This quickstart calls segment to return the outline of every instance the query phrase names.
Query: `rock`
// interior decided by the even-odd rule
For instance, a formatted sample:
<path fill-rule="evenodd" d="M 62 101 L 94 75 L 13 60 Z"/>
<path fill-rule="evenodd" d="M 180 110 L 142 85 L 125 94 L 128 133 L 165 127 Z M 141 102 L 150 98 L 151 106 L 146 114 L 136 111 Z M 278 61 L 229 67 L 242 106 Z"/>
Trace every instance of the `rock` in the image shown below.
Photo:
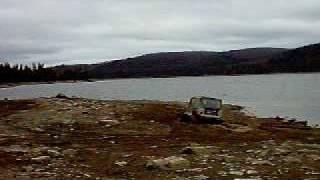
<path fill-rule="evenodd" d="M 33 128 L 32 131 L 35 132 L 41 133 L 46 131 L 38 127 L 37 128 Z"/>
<path fill-rule="evenodd" d="M 222 176 L 226 176 L 227 174 L 227 172 L 223 171 L 218 171 L 217 174 Z"/>
<path fill-rule="evenodd" d="M 184 154 L 190 154 L 203 155 L 210 154 L 210 148 L 213 148 L 210 146 L 188 146 L 190 147 L 186 147 L 182 149 L 181 153 Z"/>
<path fill-rule="evenodd" d="M 36 148 L 32 148 L 30 151 L 31 155 L 35 156 L 39 156 L 43 154 L 46 154 L 49 149 L 49 147 L 34 147 Z"/>
<path fill-rule="evenodd" d="M 299 153 L 307 154 L 312 153 L 317 153 L 320 151 L 316 150 L 304 149 L 300 149 L 296 151 Z"/>
<path fill-rule="evenodd" d="M 127 158 L 133 156 L 133 154 L 123 154 L 122 157 Z"/>
<path fill-rule="evenodd" d="M 48 155 L 52 157 L 57 157 L 61 156 L 61 153 L 55 150 L 54 150 L 51 149 L 47 151 Z"/>
<path fill-rule="evenodd" d="M 205 180 L 209 179 L 209 177 L 204 175 L 197 175 L 199 176 L 194 176 L 190 179 L 195 180 Z"/>
<path fill-rule="evenodd" d="M 16 180 L 32 180 L 31 176 L 30 176 L 27 174 L 17 174 L 15 177 Z"/>
<path fill-rule="evenodd" d="M 311 159 L 315 161 L 319 161 L 320 160 L 320 156 L 318 155 L 310 154 L 312 155 L 307 155 L 306 157 Z"/>
<path fill-rule="evenodd" d="M 320 149 L 320 144 L 297 144 L 297 146 L 302 146 L 303 147 L 316 149 Z"/>
<path fill-rule="evenodd" d="M 82 114 L 89 114 L 89 111 L 82 111 Z"/>
<path fill-rule="evenodd" d="M 254 165 L 266 165 L 273 166 L 274 164 L 267 160 L 255 160 L 251 161 L 251 164 Z"/>
<path fill-rule="evenodd" d="M 223 161 L 228 163 L 232 163 L 233 162 L 235 157 L 231 155 L 225 154 L 227 155 L 221 155 Z"/>
<path fill-rule="evenodd" d="M 24 166 L 22 167 L 25 172 L 32 172 L 34 168 L 31 166 Z"/>
<path fill-rule="evenodd" d="M 299 158 L 291 156 L 287 156 L 289 157 L 285 157 L 283 160 L 284 162 L 291 163 L 302 163 L 302 160 Z"/>
<path fill-rule="evenodd" d="M 263 157 L 267 156 L 270 152 L 271 151 L 267 149 L 266 150 L 262 150 L 257 154 L 262 157 Z"/>
<path fill-rule="evenodd" d="M 100 125 L 101 124 L 105 124 L 104 125 L 106 124 L 114 126 L 114 125 L 118 125 L 121 123 L 117 120 L 106 119 L 103 119 L 99 120 Z"/>
<path fill-rule="evenodd" d="M 291 153 L 291 151 L 287 149 L 277 148 L 275 148 L 274 151 L 275 151 L 274 154 L 277 155 L 284 155 L 285 156 Z"/>
<path fill-rule="evenodd" d="M 62 93 L 58 93 L 56 96 L 56 98 L 67 99 L 69 98 L 64 94 Z"/>
<path fill-rule="evenodd" d="M 38 156 L 40 157 L 31 158 L 31 161 L 37 163 L 48 163 L 50 160 L 51 159 L 50 156 Z"/>
<path fill-rule="evenodd" d="M 247 126 L 241 126 L 243 127 L 238 127 L 234 129 L 232 129 L 233 132 L 242 133 L 246 133 L 253 130 L 253 129 Z"/>
<path fill-rule="evenodd" d="M 186 159 L 181 157 L 172 156 L 166 158 L 154 160 L 149 160 L 146 165 L 146 168 L 149 169 L 154 169 L 171 170 L 175 170 L 182 169 L 186 168 L 190 166 L 190 162 Z"/>
<path fill-rule="evenodd" d="M 255 151 L 256 150 L 248 149 L 250 150 L 246 150 L 246 153 L 254 153 Z"/>
<path fill-rule="evenodd" d="M 25 147 L 23 147 L 19 145 L 10 145 L 12 146 L 1 148 L 1 149 L 6 152 L 11 153 L 27 153 L 29 149 Z"/>
<path fill-rule="evenodd" d="M 245 174 L 241 171 L 230 171 L 229 174 L 232 175 L 242 176 Z"/>
<path fill-rule="evenodd" d="M 248 170 L 247 169 L 246 174 L 251 175 L 258 174 L 258 172 L 254 170 Z"/>
<path fill-rule="evenodd" d="M 116 161 L 115 164 L 119 166 L 124 166 L 128 164 L 127 162 L 123 161 Z"/>
<path fill-rule="evenodd" d="M 62 154 L 66 156 L 72 157 L 76 155 L 75 154 L 78 152 L 76 150 L 72 149 L 69 149 L 62 151 Z"/>

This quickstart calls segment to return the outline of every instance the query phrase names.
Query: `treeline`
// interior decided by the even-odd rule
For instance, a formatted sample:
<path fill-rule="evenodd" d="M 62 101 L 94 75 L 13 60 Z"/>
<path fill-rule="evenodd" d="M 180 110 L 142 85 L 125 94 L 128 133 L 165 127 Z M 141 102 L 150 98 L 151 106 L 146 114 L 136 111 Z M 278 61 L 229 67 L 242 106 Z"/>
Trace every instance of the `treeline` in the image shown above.
<path fill-rule="evenodd" d="M 263 48 L 248 49 L 223 52 L 206 52 L 202 51 L 186 52 L 174 52 L 149 54 L 127 59 L 95 64 L 62 65 L 60 66 L 45 68 L 44 64 L 39 63 L 28 66 L 19 64 L 11 65 L 8 63 L 0 63 L 0 83 L 17 82 L 57 81 L 62 80 L 77 80 L 100 79 L 123 78 L 160 77 L 190 76 L 213 75 L 230 75 L 253 74 L 257 74 L 299 72 L 320 72 L 320 44 L 316 44 L 289 50 L 285 49 Z"/>
<path fill-rule="evenodd" d="M 14 64 L 14 65 L 7 63 L 0 63 L 0 83 L 4 83 L 25 82 L 45 82 L 49 81 L 68 80 L 79 80 L 86 79 L 88 78 L 87 73 L 74 70 L 68 70 L 59 72 L 57 71 L 53 68 L 45 68 L 45 65 L 40 63 L 34 63 L 33 62 L 31 66 L 20 64 Z"/>

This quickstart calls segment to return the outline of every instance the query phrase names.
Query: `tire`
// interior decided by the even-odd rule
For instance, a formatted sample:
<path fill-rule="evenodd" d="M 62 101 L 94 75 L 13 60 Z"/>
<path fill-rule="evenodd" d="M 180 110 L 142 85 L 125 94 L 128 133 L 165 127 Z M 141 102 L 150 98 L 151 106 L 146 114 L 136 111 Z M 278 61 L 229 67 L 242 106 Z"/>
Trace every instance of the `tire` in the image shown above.
<path fill-rule="evenodd" d="M 191 121 L 191 117 L 187 116 L 189 115 L 184 114 L 182 115 L 181 116 L 180 121 L 183 122 L 190 122 Z"/>

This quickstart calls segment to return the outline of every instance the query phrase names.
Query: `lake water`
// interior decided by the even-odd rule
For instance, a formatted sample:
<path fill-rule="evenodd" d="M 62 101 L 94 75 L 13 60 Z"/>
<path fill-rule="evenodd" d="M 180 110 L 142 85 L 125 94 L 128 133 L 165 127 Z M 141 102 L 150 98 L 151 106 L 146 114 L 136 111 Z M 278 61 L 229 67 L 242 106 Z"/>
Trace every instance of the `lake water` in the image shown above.
<path fill-rule="evenodd" d="M 316 123 L 320 123 L 320 73 L 313 73 L 311 74 L 283 74 L 261 75 L 235 76 L 216 76 L 194 77 L 162 78 L 128 79 L 108 80 L 93 82 L 65 83 L 30 85 L 26 85 L 4 89 L 0 89 L 0 99 L 6 98 L 13 99 L 23 99 L 39 97 L 49 97 L 54 96 L 59 93 L 63 93 L 69 96 L 76 96 L 95 99 L 103 99 L 142 100 L 140 99 L 171 101 L 188 101 L 191 96 L 206 96 L 222 98 L 226 103 L 232 103 L 244 106 L 251 112 L 263 117 L 278 116 L 294 118 L 302 120 L 309 120 L 312 124 Z"/>

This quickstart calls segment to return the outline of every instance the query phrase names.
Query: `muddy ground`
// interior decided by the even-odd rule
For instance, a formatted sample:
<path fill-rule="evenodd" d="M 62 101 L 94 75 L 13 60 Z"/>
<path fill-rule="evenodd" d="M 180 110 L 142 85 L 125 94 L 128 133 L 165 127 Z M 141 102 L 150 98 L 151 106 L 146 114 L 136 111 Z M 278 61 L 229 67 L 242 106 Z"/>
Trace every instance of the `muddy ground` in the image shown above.
<path fill-rule="evenodd" d="M 249 116 L 243 113 L 239 106 L 229 105 L 223 105 L 223 118 L 226 122 L 219 125 L 196 123 L 184 123 L 179 120 L 180 115 L 185 109 L 185 104 L 176 102 L 140 101 L 103 101 L 75 98 L 41 98 L 32 100 L 0 101 L 0 179 L 139 179 L 143 180 L 172 179 L 193 179 L 197 180 L 212 179 L 242 179 L 246 178 L 257 179 L 320 179 L 320 130 L 301 126 L 272 126 L 278 123 L 279 119 L 263 119 Z"/>

